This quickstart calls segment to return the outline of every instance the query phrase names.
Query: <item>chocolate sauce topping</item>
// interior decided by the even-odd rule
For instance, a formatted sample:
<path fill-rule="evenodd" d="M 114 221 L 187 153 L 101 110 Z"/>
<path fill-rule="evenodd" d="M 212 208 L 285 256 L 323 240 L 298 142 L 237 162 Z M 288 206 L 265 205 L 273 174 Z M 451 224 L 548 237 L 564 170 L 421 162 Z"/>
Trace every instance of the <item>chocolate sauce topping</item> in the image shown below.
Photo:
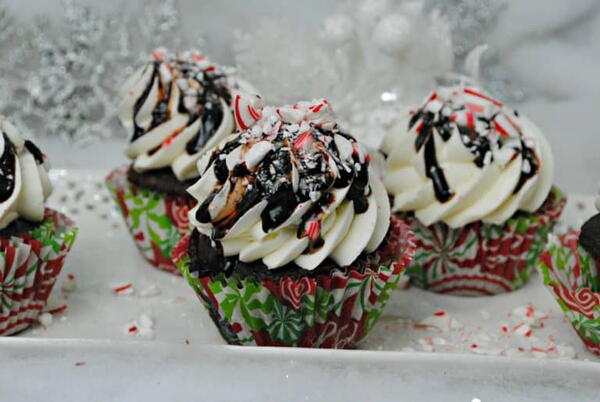
<path fill-rule="evenodd" d="M 513 193 L 518 193 L 529 179 L 535 176 L 540 169 L 539 162 L 534 151 L 523 138 L 520 129 L 508 116 L 500 103 L 480 94 L 473 95 L 496 106 L 497 111 L 488 115 L 485 114 L 486 108 L 480 104 L 464 103 L 454 104 L 453 100 L 443 101 L 435 92 L 421 108 L 414 112 L 408 123 L 408 129 L 416 131 L 415 148 L 417 152 L 424 148 L 425 170 L 427 177 L 431 179 L 436 199 L 441 203 L 448 202 L 454 194 L 447 181 L 444 171 L 441 167 L 437 158 L 434 132 L 438 134 L 442 141 L 448 142 L 453 135 L 459 135 L 463 144 L 473 155 L 473 162 L 477 167 L 481 168 L 494 161 L 493 146 L 499 149 L 508 146 L 515 155 L 520 154 L 523 160 L 521 174 Z M 519 137 L 518 146 L 512 145 L 505 145 L 503 139 L 515 137 Z M 503 122 L 513 131 L 510 135 L 505 128 L 497 121 L 504 119 L 509 123 Z M 518 117 L 518 112 L 512 111 L 513 116 Z M 432 108 L 430 104 L 435 102 L 437 106 Z M 493 141 L 491 138 L 492 133 L 496 134 Z M 496 144 L 491 143 L 496 140 Z"/>
<path fill-rule="evenodd" d="M 222 122 L 224 115 L 221 100 L 230 105 L 231 100 L 231 94 L 224 74 L 208 69 L 204 69 L 190 61 L 174 59 L 154 61 L 148 68 L 152 68 L 152 75 L 140 97 L 136 101 L 134 108 L 134 132 L 130 142 L 132 142 L 159 125 L 170 119 L 170 102 L 176 102 L 177 108 L 180 113 L 189 114 L 188 126 L 192 124 L 198 119 L 203 119 L 197 134 L 186 144 L 186 151 L 189 155 L 199 151 L 215 133 Z M 136 124 L 136 118 L 141 108 L 147 100 L 152 88 L 158 79 L 158 100 L 152 112 L 152 122 L 146 130 Z M 189 82 L 188 89 L 180 91 L 179 99 L 172 99 L 173 85 L 177 85 L 176 79 L 184 79 Z M 163 63 L 169 63 L 172 72 L 172 76 L 168 82 L 160 75 L 160 68 Z M 184 100 L 185 96 L 194 96 L 196 105 L 190 111 L 186 108 Z"/>
<path fill-rule="evenodd" d="M 10 198 L 14 191 L 16 182 L 16 165 L 17 161 L 16 156 L 16 151 L 14 146 L 6 134 L 2 133 L 4 142 L 4 148 L 1 156 L 0 157 L 0 202 L 3 202 Z"/>
<path fill-rule="evenodd" d="M 38 165 L 40 165 L 44 163 L 44 155 L 41 151 L 33 142 L 29 140 L 25 140 L 24 143 L 25 148 L 31 153 L 35 160 Z"/>
<path fill-rule="evenodd" d="M 413 128 L 417 121 L 422 120 L 422 125 L 415 141 L 415 148 L 418 153 L 424 145 L 425 171 L 427 177 L 431 179 L 437 200 L 443 203 L 448 201 L 452 198 L 453 194 L 448 184 L 443 170 L 439 165 L 437 158 L 435 145 L 434 130 L 437 130 L 443 140 L 446 141 L 450 138 L 451 132 L 446 119 L 441 118 L 437 120 L 440 122 L 439 127 L 434 120 L 435 114 L 431 112 L 425 112 L 421 110 L 414 114 L 409 123 L 409 130 Z"/>
<path fill-rule="evenodd" d="M 207 169 L 213 168 L 218 183 L 213 191 L 202 203 L 196 213 L 196 219 L 202 223 L 212 223 L 212 240 L 221 240 L 241 216 L 264 199 L 268 202 L 261 214 L 262 229 L 266 233 L 287 221 L 301 203 L 312 201 L 311 207 L 302 215 L 297 233 L 298 239 L 307 236 L 310 242 L 305 252 L 309 253 L 318 249 L 323 243 L 318 230 L 329 206 L 336 201 L 332 191 L 341 188 L 348 188 L 345 198 L 353 202 L 355 214 L 365 213 L 369 205 L 367 199 L 370 193 L 368 158 L 359 151 L 354 139 L 336 130 L 325 130 L 314 123 L 300 130 L 297 124 L 282 123 L 275 132 L 263 133 L 254 133 L 250 129 L 212 153 Z M 243 160 L 230 170 L 226 162 L 227 156 L 237 148 L 242 146 L 244 155 L 250 154 L 253 146 L 265 141 L 271 144 L 271 148 L 256 165 L 249 169 Z M 215 217 L 208 211 L 216 196 L 227 183 L 230 187 L 227 203 Z M 344 141 L 355 150 L 343 159 L 334 138 L 339 135 L 339 141 Z"/>
<path fill-rule="evenodd" d="M 155 81 L 158 77 L 158 67 L 161 63 L 156 61 L 152 63 L 152 73 L 151 78 L 148 82 L 142 94 L 136 101 L 134 107 L 134 116 L 133 120 L 134 124 L 134 132 L 130 141 L 133 142 L 144 134 L 145 134 L 145 130 L 137 125 L 136 121 L 137 116 L 141 108 L 146 101 L 150 93 Z"/>

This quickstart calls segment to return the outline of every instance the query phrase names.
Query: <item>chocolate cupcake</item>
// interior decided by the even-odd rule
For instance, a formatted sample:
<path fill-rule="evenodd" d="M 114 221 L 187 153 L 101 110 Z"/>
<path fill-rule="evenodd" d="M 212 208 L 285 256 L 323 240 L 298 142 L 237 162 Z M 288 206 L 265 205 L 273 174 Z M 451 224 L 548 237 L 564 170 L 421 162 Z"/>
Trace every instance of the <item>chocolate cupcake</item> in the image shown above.
<path fill-rule="evenodd" d="M 418 251 L 408 272 L 414 284 L 438 292 L 465 295 L 485 295 L 511 291 L 521 286 L 527 281 L 550 232 L 564 207 L 565 199 L 558 190 L 552 188 L 554 162 L 550 147 L 539 129 L 527 118 L 487 95 L 472 88 L 457 86 L 441 88 L 429 96 L 421 107 L 408 113 L 397 126 L 388 133 L 381 148 L 387 159 L 386 187 L 393 199 L 393 211 L 408 220 L 417 238 Z"/>
<path fill-rule="evenodd" d="M 600 356 L 600 213 L 585 222 L 580 231 L 570 231 L 557 237 L 552 236 L 547 249 L 539 259 L 539 268 L 542 273 L 544 284 L 556 300 L 589 351 Z M 600 211 L 600 195 L 595 203 Z"/>
<path fill-rule="evenodd" d="M 292 106 L 262 109 L 256 105 L 257 99 L 241 99 L 241 112 L 252 109 L 252 113 L 237 113 L 237 117 L 249 129 L 229 138 L 202 158 L 199 164 L 201 178 L 187 190 L 199 201 L 189 215 L 195 231 L 180 243 L 172 256 L 207 309 L 226 341 L 232 344 L 343 348 L 350 348 L 367 333 L 375 323 L 413 253 L 412 235 L 405 224 L 390 215 L 389 201 L 381 180 L 371 172 L 368 155 L 359 143 L 338 129 L 327 101 L 302 102 Z"/>
<path fill-rule="evenodd" d="M 0 335 L 9 335 L 22 331 L 35 322 L 44 308 L 69 251 L 74 241 L 77 230 L 66 216 L 44 207 L 45 201 L 53 189 L 47 174 L 48 164 L 46 156 L 29 140 L 24 140 L 20 132 L 0 115 Z"/>
<path fill-rule="evenodd" d="M 127 156 L 132 160 L 132 164 L 115 170 L 107 177 L 107 185 L 122 213 L 139 250 L 151 264 L 161 269 L 174 273 L 178 272 L 169 257 L 173 247 L 189 230 L 188 211 L 196 202 L 184 190 L 198 178 L 197 162 L 204 151 L 211 148 L 235 130 L 232 108 L 232 91 L 240 85 L 230 71 L 211 63 L 204 55 L 194 51 L 172 54 L 158 50 L 152 53 L 152 59 L 130 77 L 124 84 L 119 116 L 123 125 L 130 134 L 130 143 L 126 151 Z"/>

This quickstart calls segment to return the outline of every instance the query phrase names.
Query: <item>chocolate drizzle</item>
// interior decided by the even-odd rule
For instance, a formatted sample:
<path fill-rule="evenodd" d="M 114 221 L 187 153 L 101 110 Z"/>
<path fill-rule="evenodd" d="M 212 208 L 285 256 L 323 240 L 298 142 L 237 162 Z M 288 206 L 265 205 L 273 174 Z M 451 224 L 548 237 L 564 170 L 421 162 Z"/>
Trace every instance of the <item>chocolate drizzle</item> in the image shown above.
<path fill-rule="evenodd" d="M 25 148 L 31 153 L 34 158 L 34 159 L 38 165 L 42 165 L 44 162 L 44 155 L 41 151 L 33 142 L 29 140 L 25 140 L 24 143 Z"/>
<path fill-rule="evenodd" d="M 148 82 L 141 95 L 136 101 L 134 105 L 133 116 L 134 128 L 134 132 L 130 141 L 133 142 L 147 132 L 141 127 L 137 125 L 137 116 L 141 108 L 146 101 L 150 93 L 155 81 L 158 77 L 158 68 L 161 63 L 156 61 L 152 63 L 152 73 L 151 78 Z"/>
<path fill-rule="evenodd" d="M 427 112 L 420 110 L 411 119 L 409 123 L 409 130 L 413 128 L 417 121 L 422 121 L 415 143 L 417 153 L 424 147 L 425 171 L 427 177 L 431 179 L 436 198 L 443 203 L 448 201 L 452 198 L 453 194 L 448 184 L 443 170 L 439 165 L 435 145 L 434 130 L 437 130 L 443 140 L 447 142 L 451 135 L 451 130 L 449 127 L 449 120 L 443 119 L 438 119 L 439 126 L 435 120 L 435 114 L 431 112 Z"/>
<path fill-rule="evenodd" d="M 336 201 L 332 191 L 336 189 L 348 188 L 345 199 L 353 202 L 355 213 L 364 213 L 368 208 L 368 197 L 370 193 L 368 168 L 368 158 L 358 150 L 352 137 L 311 124 L 308 130 L 311 136 L 309 145 L 298 145 L 298 139 L 308 131 L 290 129 L 291 124 L 285 123 L 279 126 L 278 131 L 267 134 L 248 131 L 214 151 L 210 158 L 208 170 L 212 167 L 218 184 L 210 195 L 201 203 L 195 218 L 202 223 L 211 223 L 213 228 L 211 236 L 213 240 L 221 240 L 240 217 L 264 199 L 267 203 L 260 216 L 263 231 L 267 233 L 279 227 L 287 221 L 302 203 L 313 203 L 300 218 L 297 231 L 297 238 L 308 237 L 309 243 L 304 253 L 316 252 L 324 243 L 319 231 L 323 220 L 327 216 L 329 207 Z M 242 155 L 250 154 L 252 146 L 262 141 L 269 141 L 274 147 L 250 170 L 243 161 L 231 169 L 227 168 L 226 155 L 243 146 Z M 228 181 L 231 189 L 226 204 L 216 216 L 211 217 L 210 208 L 217 194 Z M 340 135 L 352 144 L 354 151 L 347 160 L 342 160 L 334 140 L 335 135 Z M 219 219 L 225 213 L 229 219 Z M 293 176 L 297 173 L 296 183 Z"/>
<path fill-rule="evenodd" d="M 526 145 L 524 140 L 521 138 L 521 147 L 516 151 L 520 152 L 523 160 L 522 164 L 523 163 L 518 183 L 513 192 L 514 195 L 519 192 L 523 187 L 527 181 L 536 175 L 540 167 L 539 162 L 533 150 Z"/>
<path fill-rule="evenodd" d="M 494 161 L 494 149 L 501 149 L 507 145 L 504 140 L 508 138 L 519 137 L 519 146 L 512 147 L 515 154 L 521 154 L 522 158 L 521 174 L 513 193 L 518 193 L 529 179 L 535 176 L 540 168 L 539 160 L 534 151 L 523 138 L 520 128 L 511 118 L 501 103 L 473 90 L 461 89 L 452 91 L 452 96 L 445 100 L 435 93 L 431 95 L 424 105 L 413 114 L 408 123 L 408 129 L 416 131 L 415 146 L 416 152 L 423 150 L 426 176 L 431 179 L 436 199 L 442 204 L 451 200 L 454 194 L 447 181 L 445 174 L 438 161 L 434 133 L 438 134 L 442 141 L 448 142 L 453 135 L 459 135 L 463 144 L 473 155 L 473 163 L 479 168 L 483 168 Z M 464 90 L 464 96 L 472 96 L 467 101 L 458 96 Z M 518 113 L 513 110 L 512 115 L 518 119 Z"/>
<path fill-rule="evenodd" d="M 222 101 L 230 105 L 231 96 L 225 75 L 212 68 L 204 69 L 194 62 L 188 60 L 171 59 L 154 61 L 146 68 L 152 68 L 151 77 L 139 98 L 135 102 L 133 114 L 134 132 L 131 138 L 132 143 L 145 134 L 171 118 L 169 103 L 176 102 L 178 112 L 189 115 L 187 126 L 192 126 L 199 118 L 202 122 L 197 132 L 185 147 L 186 152 L 191 155 L 199 152 L 216 132 L 222 123 L 224 116 Z M 157 80 L 158 90 L 157 101 L 152 111 L 152 120 L 148 128 L 143 128 L 137 125 L 137 116 L 142 107 L 147 101 L 151 91 Z M 187 87 L 180 90 L 179 99 L 173 99 L 173 87 L 180 78 L 187 81 Z M 159 73 L 162 63 L 167 63 L 172 76 L 167 80 Z M 186 97 L 194 100 L 191 105 L 185 102 Z M 161 145 L 150 151 L 150 155 L 160 149 Z M 179 134 L 183 129 L 178 132 L 174 133 L 171 138 Z"/>
<path fill-rule="evenodd" d="M 15 190 L 16 180 L 16 166 L 17 160 L 15 147 L 5 133 L 2 133 L 4 145 L 4 148 L 0 157 L 0 202 L 4 202 L 9 199 Z"/>
<path fill-rule="evenodd" d="M 196 118 L 202 119 L 200 126 L 200 128 L 193 138 L 186 144 L 186 152 L 191 155 L 201 150 L 208 141 L 215 133 L 222 122 L 224 117 L 222 105 L 218 102 L 208 109 L 204 108 L 204 112 Z"/>

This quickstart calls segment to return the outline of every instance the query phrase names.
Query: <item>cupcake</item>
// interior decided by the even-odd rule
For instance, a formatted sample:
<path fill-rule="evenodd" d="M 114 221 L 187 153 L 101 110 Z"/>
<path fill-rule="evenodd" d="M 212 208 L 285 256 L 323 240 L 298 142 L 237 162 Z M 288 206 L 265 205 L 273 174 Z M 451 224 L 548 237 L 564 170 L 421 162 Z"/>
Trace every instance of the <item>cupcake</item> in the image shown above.
<path fill-rule="evenodd" d="M 153 59 L 133 74 L 124 84 L 119 115 L 121 122 L 130 135 L 130 142 L 125 154 L 132 160 L 132 164 L 112 171 L 107 178 L 107 185 L 123 216 L 136 245 L 146 260 L 156 267 L 174 273 L 178 272 L 170 258 L 172 248 L 189 229 L 188 211 L 196 202 L 185 190 L 198 178 L 197 162 L 204 151 L 213 147 L 235 130 L 235 124 L 232 111 L 232 90 L 239 85 L 230 72 L 212 63 L 202 54 L 190 51 L 171 55 L 159 50 L 152 53 Z"/>
<path fill-rule="evenodd" d="M 571 231 L 557 237 L 553 236 L 546 250 L 539 259 L 539 268 L 542 273 L 544 284 L 554 297 L 580 337 L 588 350 L 600 356 L 600 214 L 597 214 L 585 223 L 580 231 Z M 600 195 L 595 203 L 600 211 Z"/>
<path fill-rule="evenodd" d="M 187 190 L 199 203 L 189 214 L 194 230 L 176 247 L 173 258 L 207 310 L 225 340 L 230 344 L 245 345 L 350 348 L 373 327 L 412 256 L 414 246 L 408 226 L 390 214 L 389 200 L 382 182 L 371 170 L 369 157 L 364 148 L 351 137 L 338 129 L 327 101 L 302 102 L 292 106 L 259 108 L 257 98 L 243 98 L 237 116 L 249 129 L 228 138 L 217 147 L 205 154 L 199 163 L 200 179 Z M 244 113 L 250 108 L 257 113 Z"/>
<path fill-rule="evenodd" d="M 70 220 L 60 213 L 44 207 L 44 203 L 51 192 L 52 188 L 47 172 L 48 164 L 46 156 L 29 140 L 25 140 L 16 128 L 0 116 L 0 290 L 0 335 L 10 335 L 22 331 L 35 322 L 45 307 L 46 303 L 72 245 L 77 231 Z"/>
<path fill-rule="evenodd" d="M 380 150 L 386 155 L 386 174 L 384 182 L 392 201 L 392 211 L 408 221 L 417 238 L 417 253 L 407 272 L 415 285 L 436 292 L 463 295 L 490 295 L 514 290 L 525 284 L 566 201 L 561 192 L 552 186 L 554 164 L 552 152 L 542 133 L 529 119 L 491 97 L 472 88 L 457 86 L 441 88 L 429 96 L 421 107 L 408 113 L 385 137 Z"/>

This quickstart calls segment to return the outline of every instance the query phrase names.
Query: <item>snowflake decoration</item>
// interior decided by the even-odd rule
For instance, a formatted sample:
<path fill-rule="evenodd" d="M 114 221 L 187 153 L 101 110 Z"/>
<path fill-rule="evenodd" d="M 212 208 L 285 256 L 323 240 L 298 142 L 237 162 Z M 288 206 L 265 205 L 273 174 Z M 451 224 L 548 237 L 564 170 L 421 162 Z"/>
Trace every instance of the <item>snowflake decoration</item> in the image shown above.
<path fill-rule="evenodd" d="M 115 112 L 121 80 L 128 75 L 149 50 L 165 43 L 182 46 L 179 29 L 179 12 L 174 0 L 161 1 L 155 0 L 144 4 L 143 18 L 135 18 L 115 13 L 105 16 L 95 12 L 92 7 L 83 5 L 73 0 L 63 0 L 63 19 L 54 25 L 42 17 L 37 17 L 31 27 L 20 31 L 15 30 L 13 20 L 6 7 L 0 4 L 0 47 L 7 56 L 0 61 L 0 70 L 6 78 L 0 86 L 0 113 L 8 115 L 18 124 L 26 128 L 29 134 L 59 137 L 78 145 L 85 145 L 120 132 Z M 19 43 L 15 46 L 9 46 L 8 36 L 11 43 Z"/>

